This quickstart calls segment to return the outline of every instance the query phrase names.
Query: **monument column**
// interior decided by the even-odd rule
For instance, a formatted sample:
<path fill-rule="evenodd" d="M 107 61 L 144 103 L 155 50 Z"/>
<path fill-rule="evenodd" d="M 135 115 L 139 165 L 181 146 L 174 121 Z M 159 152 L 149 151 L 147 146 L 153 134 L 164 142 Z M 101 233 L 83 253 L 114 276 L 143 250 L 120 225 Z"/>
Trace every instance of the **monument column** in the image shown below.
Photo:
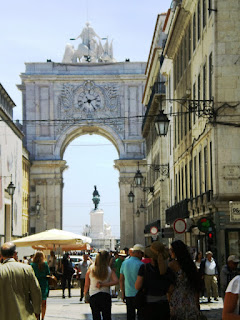
<path fill-rule="evenodd" d="M 120 194 L 120 238 L 121 248 L 128 247 L 128 248 L 132 247 L 135 243 L 145 244 L 144 234 L 145 220 L 145 214 L 141 213 L 139 217 L 137 217 L 136 213 L 141 203 L 141 199 L 143 200 L 144 196 L 141 188 L 136 188 L 132 189 L 132 186 L 134 181 L 134 177 L 138 167 L 137 160 L 115 160 L 115 167 L 119 170 L 120 174 L 119 182 Z M 129 203 L 128 195 L 131 189 L 134 192 L 135 196 L 133 203 Z M 145 160 L 140 160 L 141 163 L 145 163 Z M 144 177 L 144 171 L 141 170 Z"/>
<path fill-rule="evenodd" d="M 62 197 L 63 181 L 62 174 L 66 167 L 66 161 L 62 160 L 58 160 L 54 161 L 33 161 L 30 172 L 30 231 L 40 232 L 46 230 L 54 228 L 62 229 Z M 39 213 L 36 212 L 35 204 L 39 199 L 41 206 Z"/>

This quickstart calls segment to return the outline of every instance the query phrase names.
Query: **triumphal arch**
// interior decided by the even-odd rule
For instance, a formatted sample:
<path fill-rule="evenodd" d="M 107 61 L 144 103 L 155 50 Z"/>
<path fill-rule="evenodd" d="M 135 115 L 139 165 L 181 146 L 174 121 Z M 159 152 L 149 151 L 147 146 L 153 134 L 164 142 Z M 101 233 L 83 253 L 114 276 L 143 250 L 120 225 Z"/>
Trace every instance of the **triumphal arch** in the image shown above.
<path fill-rule="evenodd" d="M 134 205 L 128 201 L 128 195 L 138 163 L 143 164 L 145 155 L 145 144 L 141 134 L 142 117 L 144 113 L 144 107 L 141 103 L 145 80 L 145 70 L 146 64 L 141 62 L 116 62 L 113 56 L 112 44 L 107 39 L 103 40 L 98 36 L 90 25 L 87 23 L 81 34 L 75 40 L 80 43 L 77 48 L 67 43 L 62 62 L 58 63 L 48 60 L 44 63 L 26 63 L 26 70 L 21 75 L 22 83 L 17 87 L 22 91 L 23 103 L 23 129 L 25 136 L 25 145 L 30 153 L 30 158 L 32 163 L 30 175 L 30 230 L 37 232 L 47 229 L 62 227 L 62 208 L 63 172 L 67 165 L 63 158 L 64 151 L 70 142 L 77 137 L 86 134 L 99 134 L 109 139 L 118 151 L 119 159 L 115 159 L 115 166 L 119 171 L 120 205 L 120 224 L 121 246 L 131 246 L 135 243 L 144 243 L 144 237 L 143 232 L 145 223 L 143 215 L 136 217 Z M 40 214 L 36 214 L 35 204 L 38 199 L 41 204 Z M 141 197 L 141 190 L 136 190 L 135 195 Z M 144 166 L 140 169 L 144 172 Z"/>

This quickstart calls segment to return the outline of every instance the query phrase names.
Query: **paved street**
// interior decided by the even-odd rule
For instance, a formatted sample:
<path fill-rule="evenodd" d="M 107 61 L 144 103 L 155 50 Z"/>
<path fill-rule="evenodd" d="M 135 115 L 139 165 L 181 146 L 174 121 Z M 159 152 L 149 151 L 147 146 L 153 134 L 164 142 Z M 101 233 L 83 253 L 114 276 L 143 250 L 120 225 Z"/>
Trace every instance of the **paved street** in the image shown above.
<path fill-rule="evenodd" d="M 45 320 L 66 320 L 64 319 L 73 320 L 90 320 L 92 319 L 90 307 L 89 305 L 79 301 L 80 289 L 78 288 L 72 290 L 72 298 L 68 298 L 62 299 L 62 294 L 61 290 L 51 290 L 50 295 L 47 301 L 47 310 Z M 218 302 L 207 303 L 207 299 L 203 299 L 205 300 L 201 303 L 201 309 L 208 319 L 221 319 L 222 305 L 222 299 Z M 112 310 L 112 320 L 121 320 L 126 319 L 126 309 L 125 304 L 121 301 L 116 300 L 118 299 L 113 299 Z"/>

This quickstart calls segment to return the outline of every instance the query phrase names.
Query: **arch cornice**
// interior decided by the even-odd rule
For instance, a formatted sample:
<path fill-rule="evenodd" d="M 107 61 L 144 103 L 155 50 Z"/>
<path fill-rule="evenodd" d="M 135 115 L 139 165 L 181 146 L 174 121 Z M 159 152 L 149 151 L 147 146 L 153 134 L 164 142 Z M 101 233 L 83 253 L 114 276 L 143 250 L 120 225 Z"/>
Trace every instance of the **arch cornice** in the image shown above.
<path fill-rule="evenodd" d="M 121 138 L 110 126 L 104 125 L 100 123 L 93 124 L 89 125 L 88 123 L 84 123 L 80 125 L 74 125 L 64 130 L 58 138 L 56 143 L 54 152 L 55 158 L 63 159 L 64 152 L 69 144 L 76 138 L 82 135 L 89 134 L 95 134 L 100 135 L 104 137 L 110 141 L 115 147 L 118 153 L 120 158 L 123 157 L 125 153 L 124 144 Z"/>

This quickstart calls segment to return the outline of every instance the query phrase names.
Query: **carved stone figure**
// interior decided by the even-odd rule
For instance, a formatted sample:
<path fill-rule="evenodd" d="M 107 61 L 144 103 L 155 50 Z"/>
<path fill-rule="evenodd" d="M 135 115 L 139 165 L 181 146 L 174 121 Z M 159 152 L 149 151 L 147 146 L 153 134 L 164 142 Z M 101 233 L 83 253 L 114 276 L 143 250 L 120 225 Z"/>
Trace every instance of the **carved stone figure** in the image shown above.
<path fill-rule="evenodd" d="M 92 62 L 115 62 L 115 59 L 113 57 L 112 41 L 109 46 L 107 38 L 104 47 L 101 42 L 101 39 L 87 21 L 86 25 L 79 36 L 75 40 L 81 38 L 83 42 L 79 44 L 76 51 L 73 46 L 69 44 L 66 45 L 65 50 L 64 56 L 62 62 L 65 63 L 71 63 Z M 97 43 L 96 37 L 99 41 Z"/>

